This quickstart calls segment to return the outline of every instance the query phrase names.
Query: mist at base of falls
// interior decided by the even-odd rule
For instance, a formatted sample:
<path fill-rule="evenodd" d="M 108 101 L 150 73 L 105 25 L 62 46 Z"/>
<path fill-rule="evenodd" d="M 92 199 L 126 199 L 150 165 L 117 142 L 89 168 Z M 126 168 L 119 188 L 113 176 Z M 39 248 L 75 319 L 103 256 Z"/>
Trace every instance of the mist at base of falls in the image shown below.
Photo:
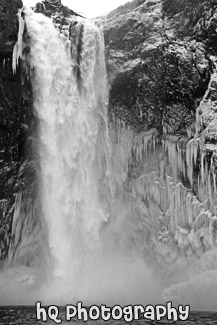
<path fill-rule="evenodd" d="M 130 304 L 141 304 L 145 305 L 157 303 L 163 301 L 160 297 L 162 290 L 160 282 L 156 280 L 156 276 L 151 269 L 147 268 L 146 264 L 140 259 L 135 259 L 131 261 L 127 261 L 122 257 L 119 256 L 115 257 L 113 253 L 110 259 L 107 255 L 102 259 L 84 265 L 84 272 L 73 281 L 60 278 L 55 281 L 43 280 L 43 273 L 40 269 L 27 267 L 15 267 L 0 274 L 0 286 L 1 290 L 0 305 L 34 305 L 37 301 L 41 301 L 45 305 L 49 305 L 53 304 L 61 306 L 82 301 L 84 305 L 89 306 L 93 304 L 99 305 L 104 304 L 111 306 L 117 304 L 123 306 Z"/>
<path fill-rule="evenodd" d="M 25 261 L 25 245 L 19 248 L 14 261 L 14 267 L 0 273 L 0 286 L 1 290 L 0 301 L 0 305 L 34 305 L 36 301 L 40 301 L 45 305 L 49 305 L 53 304 L 61 306 L 68 304 L 75 304 L 79 301 L 88 306 L 95 304 L 99 305 L 104 304 L 111 306 L 117 304 L 123 306 L 130 304 L 141 304 L 145 305 L 158 303 L 162 302 L 161 295 L 164 288 L 157 269 L 157 265 L 151 265 L 145 262 L 144 258 L 140 256 L 134 243 L 134 220 L 131 221 L 127 213 L 129 213 L 129 203 L 125 202 L 125 207 L 119 202 L 115 208 L 119 218 L 109 224 L 103 232 L 101 237 L 92 242 L 92 246 L 86 249 L 85 253 L 76 260 L 69 261 L 69 266 L 67 273 L 63 276 L 54 274 L 48 265 L 45 269 L 46 261 L 45 257 L 40 261 L 33 262 L 33 267 L 16 266 L 16 259 L 18 265 L 20 261 Z M 34 245 L 26 248 L 31 251 Z"/>

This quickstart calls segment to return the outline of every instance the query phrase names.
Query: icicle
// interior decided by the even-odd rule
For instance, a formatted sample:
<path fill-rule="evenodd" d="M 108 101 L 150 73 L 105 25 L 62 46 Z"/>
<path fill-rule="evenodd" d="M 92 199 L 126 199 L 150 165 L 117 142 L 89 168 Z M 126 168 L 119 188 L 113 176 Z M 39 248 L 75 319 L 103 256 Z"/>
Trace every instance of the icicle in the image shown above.
<path fill-rule="evenodd" d="M 16 263 L 20 263 L 25 265 L 29 264 L 30 260 L 37 259 L 37 254 L 39 247 L 38 237 L 40 233 L 40 221 L 38 221 L 38 217 L 36 212 L 37 208 L 38 202 L 32 203 L 31 199 L 26 199 L 21 191 L 16 196 L 14 207 L 13 221 L 12 228 L 12 233 L 9 250 L 8 257 L 6 264 L 10 266 L 12 265 L 16 265 Z"/>
<path fill-rule="evenodd" d="M 23 36 L 25 24 L 25 22 L 22 16 L 22 9 L 20 9 L 17 15 L 18 17 L 19 28 L 18 35 L 18 40 L 14 47 L 13 54 L 13 59 L 12 66 L 14 75 L 16 72 L 16 67 L 18 66 L 19 58 L 23 58 L 23 46 L 24 48 L 23 41 Z"/>
<path fill-rule="evenodd" d="M 201 177 L 202 185 L 204 185 L 204 151 L 202 151 L 201 158 Z"/>
<path fill-rule="evenodd" d="M 210 203 L 211 205 L 212 203 L 212 192 L 211 179 L 211 175 L 209 171 L 208 180 L 208 195 Z"/>
<path fill-rule="evenodd" d="M 156 138 L 154 136 L 153 143 L 153 150 L 155 154 L 156 152 Z"/>
<path fill-rule="evenodd" d="M 215 196 L 217 194 L 216 183 L 216 175 L 214 171 L 213 172 L 213 181 Z"/>
<path fill-rule="evenodd" d="M 18 51 L 18 43 L 16 43 L 13 50 L 13 57 L 12 64 L 13 74 L 17 73 L 16 72 L 17 63 Z"/>
<path fill-rule="evenodd" d="M 197 139 L 193 139 L 188 142 L 186 149 L 186 160 L 188 171 L 188 177 L 191 184 L 192 186 L 193 184 L 193 167 L 196 165 L 198 156 L 198 148 L 200 148 L 201 142 L 201 141 L 198 137 Z"/>

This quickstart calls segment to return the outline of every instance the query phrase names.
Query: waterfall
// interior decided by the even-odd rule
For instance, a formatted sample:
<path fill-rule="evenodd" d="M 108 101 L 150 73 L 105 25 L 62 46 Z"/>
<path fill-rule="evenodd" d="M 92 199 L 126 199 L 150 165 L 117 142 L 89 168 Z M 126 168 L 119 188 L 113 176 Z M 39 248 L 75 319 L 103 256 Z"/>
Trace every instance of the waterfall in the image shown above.
<path fill-rule="evenodd" d="M 104 42 L 102 32 L 91 22 L 73 19 L 68 30 L 59 31 L 50 19 L 25 8 L 18 14 L 19 22 L 18 41 L 14 48 L 13 61 L 14 72 L 20 57 L 30 76 L 33 90 L 34 110 L 39 121 L 37 151 L 40 163 L 38 174 L 39 189 L 37 198 L 34 203 L 25 199 L 25 193 L 19 193 L 16 198 L 12 231 L 12 237 L 8 259 L 11 266 L 28 265 L 40 271 L 29 273 L 39 279 L 34 286 L 32 276 L 23 282 L 29 282 L 35 291 L 39 281 L 36 297 L 41 301 L 63 304 L 80 300 L 88 304 L 96 303 L 123 304 L 159 302 L 163 289 L 172 284 L 163 294 L 166 301 L 179 299 L 176 303 L 184 302 L 189 283 L 197 283 L 203 276 L 203 270 L 211 270 L 215 267 L 217 239 L 216 226 L 216 198 L 215 165 L 212 159 L 209 167 L 205 158 L 207 145 L 204 149 L 204 140 L 211 132 L 206 131 L 199 133 L 203 120 L 198 114 L 195 127 L 197 131 L 193 139 L 190 130 L 187 138 L 180 139 L 174 136 L 168 136 L 164 127 L 164 134 L 160 137 L 156 129 L 137 134 L 117 119 L 109 125 L 107 116 L 108 92 L 104 53 Z M 191 279 L 183 284 L 178 282 L 188 279 L 190 274 L 200 269 L 199 276 Z M 164 275 L 164 285 L 159 279 L 159 272 Z M 215 271 L 209 274 L 215 284 Z M 203 281 L 204 291 L 206 296 L 206 280 Z M 188 303 L 196 302 L 197 298 L 193 297 Z"/>
<path fill-rule="evenodd" d="M 61 303 L 81 300 L 87 303 L 104 303 L 117 304 L 150 302 L 159 294 L 159 284 L 154 275 L 154 271 L 147 267 L 135 242 L 134 228 L 137 227 L 137 216 L 125 190 L 129 169 L 129 162 L 132 151 L 139 160 L 148 149 L 148 145 L 157 133 L 154 129 L 143 135 L 135 137 L 132 131 L 125 129 L 122 135 L 122 126 L 113 128 L 109 127 L 107 112 L 109 91 L 106 73 L 104 50 L 104 38 L 100 29 L 89 21 L 73 20 L 69 26 L 69 30 L 60 32 L 51 19 L 25 8 L 19 12 L 19 37 L 14 49 L 13 62 L 13 69 L 15 72 L 19 56 L 31 79 L 35 112 L 39 121 L 37 151 L 40 162 L 40 169 L 38 173 L 39 193 L 35 204 L 38 208 L 23 209 L 28 205 L 24 199 L 25 195 L 19 194 L 16 201 L 9 259 L 10 265 L 27 264 L 40 270 L 40 286 L 37 297 L 42 301 Z M 147 290 L 152 291 L 148 297 L 143 294 Z M 37 255 L 37 259 L 29 261 L 32 255 Z M 29 242 L 25 237 L 29 237 Z"/>
<path fill-rule="evenodd" d="M 25 191 L 16 195 L 8 263 L 11 268 L 7 274 L 7 283 L 2 292 L 6 294 L 9 287 L 13 295 L 13 276 L 21 265 L 27 267 L 21 270 L 32 275 L 28 277 L 19 276 L 15 284 L 24 284 L 37 293 L 31 301 L 35 303 L 36 299 L 48 303 L 69 303 L 81 300 L 87 304 L 108 302 L 112 304 L 143 303 L 159 302 L 161 296 L 167 301 L 174 300 L 177 304 L 187 303 L 197 307 L 210 306 L 216 300 L 217 246 L 216 151 L 216 114 L 212 99 L 212 81 L 216 81 L 216 67 L 211 79 L 207 92 L 197 110 L 195 125 L 188 129 L 185 135 L 178 137 L 170 135 L 171 129 L 163 124 L 163 135 L 154 129 L 138 134 L 115 118 L 109 126 L 107 112 L 109 87 L 107 82 L 104 53 L 104 42 L 102 32 L 92 22 L 68 17 L 69 26 L 54 25 L 51 19 L 25 8 L 18 13 L 19 28 L 18 39 L 13 52 L 13 68 L 14 74 L 19 61 L 30 77 L 33 91 L 34 111 L 38 119 L 37 152 L 40 167 L 37 171 L 38 195 L 33 203 Z M 159 283 L 159 273 L 163 275 L 165 283 Z M 0 275 L 0 289 L 4 284 Z"/>
<path fill-rule="evenodd" d="M 109 198 L 111 191 L 109 184 L 109 147 L 107 117 L 108 91 L 104 54 L 104 42 L 102 33 L 97 27 L 90 23 L 80 24 L 83 28 L 80 42 L 80 53 L 73 53 L 78 49 L 72 49 L 67 43 L 54 26 L 51 20 L 40 14 L 35 14 L 31 11 L 24 10 L 25 22 L 30 40 L 30 45 L 29 65 L 33 67 L 32 76 L 32 81 L 34 97 L 34 108 L 39 119 L 39 151 L 41 168 L 39 173 L 40 181 L 40 197 L 48 240 L 49 252 L 48 258 L 50 263 L 49 276 L 53 276 L 53 281 L 77 281 L 84 265 L 84 260 L 89 254 L 93 254 L 99 244 L 101 230 L 108 221 L 110 215 Z M 72 55 L 79 58 L 79 77 L 76 68 L 77 62 L 72 62 Z"/>
<path fill-rule="evenodd" d="M 20 57 L 30 75 L 33 90 L 34 108 L 39 123 L 37 151 L 40 163 L 38 174 L 39 191 L 37 199 L 34 204 L 25 200 L 25 193 L 18 194 L 16 199 L 9 259 L 9 265 L 26 265 L 40 268 L 40 279 L 44 275 L 38 294 L 39 299 L 48 302 L 66 303 L 82 300 L 88 303 L 126 303 L 159 302 L 163 286 L 153 265 L 159 267 L 161 272 L 165 274 L 176 274 L 164 287 L 179 281 L 188 276 L 188 271 L 199 265 L 203 258 L 203 264 L 214 264 L 216 254 L 211 252 L 217 247 L 216 218 L 216 189 L 214 161 L 209 166 L 205 161 L 204 139 L 210 132 L 198 134 L 203 119 L 197 116 L 196 127 L 197 131 L 193 139 L 190 130 L 187 138 L 180 139 L 165 133 L 160 137 L 156 129 L 137 134 L 117 119 L 109 126 L 107 113 L 108 99 L 108 89 L 104 53 L 104 40 L 101 30 L 89 21 L 72 20 L 68 30 L 59 31 L 50 19 L 25 8 L 18 14 L 19 20 L 18 41 L 14 48 L 13 67 L 14 72 Z M 167 300 L 178 297 L 177 290 L 182 295 L 183 286 L 178 284 L 163 292 Z M 30 256 L 37 256 L 36 260 Z"/>

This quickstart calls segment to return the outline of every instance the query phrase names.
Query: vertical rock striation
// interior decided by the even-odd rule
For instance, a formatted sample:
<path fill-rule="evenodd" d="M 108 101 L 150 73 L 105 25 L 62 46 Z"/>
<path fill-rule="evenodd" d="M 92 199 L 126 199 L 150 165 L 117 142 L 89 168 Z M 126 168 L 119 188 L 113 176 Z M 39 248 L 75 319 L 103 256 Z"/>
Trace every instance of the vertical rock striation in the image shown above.
<path fill-rule="evenodd" d="M 13 211 L 13 207 L 15 200 L 15 194 L 23 188 L 27 188 L 29 181 L 32 177 L 32 169 L 30 165 L 26 160 L 27 156 L 26 147 L 26 142 L 30 132 L 32 116 L 31 109 L 29 109 L 32 100 L 30 87 L 22 87 L 23 83 L 20 67 L 16 75 L 14 75 L 12 69 L 12 58 L 13 48 L 17 38 L 17 10 L 23 6 L 21 0 L 2 0 L 0 4 L 0 185 L 1 183 L 0 192 L 0 260 L 5 258 L 7 254 L 9 246 Z M 21 167 L 25 163 L 25 173 Z"/>

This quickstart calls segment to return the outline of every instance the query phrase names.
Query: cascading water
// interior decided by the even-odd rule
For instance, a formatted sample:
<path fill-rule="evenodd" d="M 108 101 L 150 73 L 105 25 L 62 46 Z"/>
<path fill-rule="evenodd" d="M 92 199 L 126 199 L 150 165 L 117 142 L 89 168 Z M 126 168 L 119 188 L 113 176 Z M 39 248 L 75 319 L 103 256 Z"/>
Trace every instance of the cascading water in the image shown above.
<path fill-rule="evenodd" d="M 18 283 L 24 283 L 33 288 L 32 304 L 37 299 L 47 302 L 63 304 L 80 300 L 88 304 L 96 303 L 123 304 L 159 302 L 163 288 L 173 285 L 162 294 L 165 300 L 172 300 L 178 303 L 189 303 L 193 306 L 201 308 L 202 304 L 196 289 L 201 278 L 204 296 L 209 291 L 203 271 L 207 271 L 208 279 L 215 289 L 217 232 L 216 227 L 216 187 L 214 161 L 209 167 L 205 159 L 207 147 L 203 143 L 210 134 L 209 128 L 200 134 L 200 130 L 206 111 L 196 121 L 196 133 L 193 138 L 189 130 L 187 140 L 167 135 L 165 127 L 163 138 L 159 137 L 156 128 L 137 135 L 117 121 L 109 128 L 107 118 L 108 88 L 106 77 L 103 36 L 96 26 L 86 21 L 72 21 L 68 32 L 61 34 L 50 19 L 25 8 L 18 16 L 20 25 L 17 44 L 14 49 L 14 71 L 19 57 L 30 72 L 34 98 L 34 109 L 39 120 L 38 141 L 38 151 L 40 163 L 39 180 L 39 194 L 34 204 L 25 199 L 25 194 L 20 193 L 16 199 L 10 249 L 8 263 L 13 266 L 26 265 L 35 267 L 29 278 L 18 277 Z M 154 267 L 148 268 L 147 263 L 156 265 L 157 261 L 166 283 L 159 282 Z M 216 290 L 205 306 L 211 306 Z M 195 178 L 195 166 L 200 163 L 200 170 Z M 189 292 L 188 285 L 195 288 Z M 205 99 L 201 106 L 206 106 Z M 173 284 L 188 279 L 183 283 Z"/>
<path fill-rule="evenodd" d="M 38 152 L 40 161 L 39 182 L 39 196 L 37 200 L 41 207 L 40 220 L 29 221 L 35 218 L 34 213 L 22 213 L 22 196 L 17 197 L 13 230 L 14 241 L 11 245 L 9 259 L 11 265 L 26 264 L 26 257 L 36 253 L 42 263 L 28 260 L 28 264 L 39 268 L 41 286 L 33 296 L 45 302 L 65 303 L 81 301 L 85 303 L 104 303 L 115 304 L 153 302 L 153 298 L 159 295 L 159 285 L 151 271 L 144 263 L 134 242 L 134 229 L 136 222 L 136 216 L 132 219 L 132 203 L 127 203 L 122 185 L 126 181 L 128 164 L 126 162 L 131 152 L 131 142 L 121 153 L 119 158 L 118 147 L 113 151 L 110 140 L 107 115 L 108 93 L 104 53 L 104 40 L 100 29 L 89 22 L 75 21 L 70 27 L 70 40 L 58 31 L 51 19 L 25 8 L 19 14 L 20 27 L 18 41 L 14 50 L 14 71 L 19 57 L 29 67 L 34 97 L 34 108 L 39 121 L 38 139 Z M 25 240 L 25 233 L 33 240 Z M 23 223 L 28 230 L 27 232 L 22 230 Z M 144 294 L 145 290 L 150 292 L 149 297 Z M 35 235 L 35 223 L 39 225 Z M 35 236 L 30 237 L 31 228 Z M 24 41 L 22 34 L 26 31 Z M 123 169 L 123 161 L 126 165 Z"/>
<path fill-rule="evenodd" d="M 85 24 L 82 35 L 82 47 L 80 55 L 80 75 L 78 80 L 72 63 L 70 49 L 60 38 L 58 31 L 54 27 L 52 21 L 41 15 L 35 15 L 30 12 L 25 14 L 25 21 L 30 39 L 30 46 L 31 50 L 30 63 L 34 68 L 33 86 L 34 98 L 34 106 L 39 118 L 40 156 L 41 167 L 40 180 L 41 187 L 40 192 L 44 219 L 46 223 L 51 267 L 49 273 L 53 277 L 52 281 L 62 281 L 69 284 L 69 279 L 73 282 L 78 281 L 79 277 L 82 272 L 83 262 L 89 251 L 94 250 L 95 242 L 99 237 L 100 230 L 109 217 L 109 211 L 106 206 L 104 191 L 109 195 L 110 191 L 109 187 L 105 185 L 106 189 L 100 191 L 100 183 L 108 183 L 106 173 L 108 169 L 106 156 L 108 151 L 106 137 L 106 106 L 108 98 L 105 69 L 103 41 L 100 31 L 90 24 Z"/>

